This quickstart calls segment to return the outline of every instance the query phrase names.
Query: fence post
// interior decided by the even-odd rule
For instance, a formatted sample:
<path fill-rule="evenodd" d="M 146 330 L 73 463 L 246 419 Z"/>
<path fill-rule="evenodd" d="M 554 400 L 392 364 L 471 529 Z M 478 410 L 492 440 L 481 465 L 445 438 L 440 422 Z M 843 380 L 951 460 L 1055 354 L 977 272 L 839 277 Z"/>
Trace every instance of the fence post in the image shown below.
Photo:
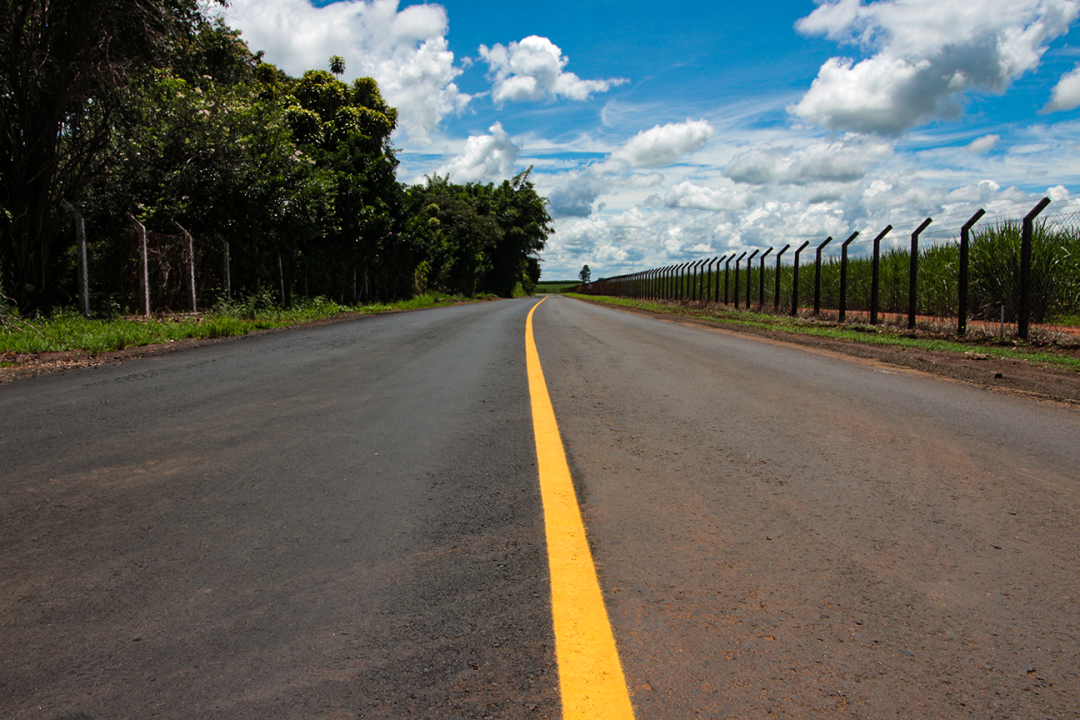
<path fill-rule="evenodd" d="M 752 261 L 760 251 L 760 249 L 756 249 L 747 258 L 746 302 L 746 309 L 750 310 L 752 290 Z"/>
<path fill-rule="evenodd" d="M 712 292 L 712 267 L 718 258 L 713 257 L 706 265 L 705 272 L 704 297 L 704 302 L 707 303 L 711 300 Z"/>
<path fill-rule="evenodd" d="M 774 294 L 774 311 L 778 311 L 781 294 L 781 262 L 783 254 L 790 248 L 790 244 L 786 244 L 778 253 L 776 257 L 775 291 Z"/>
<path fill-rule="evenodd" d="M 842 245 L 840 287 L 839 310 L 839 321 L 844 323 L 846 315 L 847 285 L 848 257 L 848 245 L 860 234 L 856 230 Z"/>
<path fill-rule="evenodd" d="M 143 315 L 148 318 L 150 315 L 150 305 L 149 292 L 148 269 L 147 233 L 145 228 L 129 211 L 125 216 L 134 224 L 140 240 L 140 253 L 141 273 L 140 280 L 143 297 Z"/>
<path fill-rule="evenodd" d="M 1018 318 L 1018 334 L 1021 339 L 1027 339 L 1029 332 L 1030 308 L 1030 277 L 1034 218 L 1041 213 L 1050 202 L 1049 198 L 1044 198 L 1024 217 L 1022 229 L 1020 269 L 1020 304 Z"/>
<path fill-rule="evenodd" d="M 809 245 L 809 241 L 806 241 L 796 250 L 794 258 L 792 298 L 791 317 L 797 316 L 799 301 L 799 257 L 802 251 Z"/>
<path fill-rule="evenodd" d="M 694 263 L 693 268 L 690 297 L 691 302 L 697 302 L 699 293 L 698 294 L 699 280 L 699 271 L 705 260 L 701 260 Z"/>
<path fill-rule="evenodd" d="M 828 236 L 825 241 L 818 246 L 816 251 L 815 274 L 814 312 L 815 316 L 819 314 L 820 310 L 821 280 L 821 257 L 824 247 L 831 242 L 833 236 Z"/>
<path fill-rule="evenodd" d="M 186 250 L 189 274 L 189 297 L 192 313 L 197 313 L 197 310 L 194 253 L 193 240 L 189 232 L 173 220 L 173 225 L 181 231 L 186 240 Z"/>
<path fill-rule="evenodd" d="M 932 222 L 932 218 L 926 218 L 911 236 L 911 249 L 909 277 L 909 296 L 908 319 L 908 329 L 914 329 L 916 324 L 917 305 L 918 273 L 918 238 L 922 231 Z"/>
<path fill-rule="evenodd" d="M 740 285 L 740 279 L 739 277 L 741 260 L 747 255 L 747 251 L 745 251 L 736 258 L 735 278 L 734 287 L 734 301 L 735 309 L 738 309 L 739 305 Z"/>
<path fill-rule="evenodd" d="M 759 312 L 763 310 L 764 304 L 764 292 L 765 278 L 764 274 L 765 262 L 766 257 L 772 252 L 774 248 L 770 247 L 760 257 L 759 280 Z"/>
<path fill-rule="evenodd" d="M 78 254 L 78 267 L 81 304 L 84 316 L 90 318 L 88 270 L 85 225 L 84 217 L 66 199 L 62 199 L 60 204 L 62 208 L 74 217 Z"/>
<path fill-rule="evenodd" d="M 958 301 L 958 319 L 957 334 L 962 336 L 966 334 L 968 311 L 969 254 L 970 229 L 985 213 L 985 209 L 980 209 L 961 227 L 961 236 L 959 256 Z"/>
<path fill-rule="evenodd" d="M 889 225 L 873 239 L 872 272 L 871 295 L 870 322 L 873 326 L 878 323 L 879 300 L 879 274 L 880 242 L 891 230 L 893 226 Z"/>
<path fill-rule="evenodd" d="M 729 291 L 729 285 L 730 263 L 735 256 L 733 252 L 727 259 L 725 263 L 724 293 L 724 305 L 728 305 Z"/>
<path fill-rule="evenodd" d="M 231 301 L 231 268 L 230 249 L 229 242 L 225 239 L 223 248 L 224 252 L 224 265 L 225 283 L 226 299 Z"/>
<path fill-rule="evenodd" d="M 721 265 L 723 264 L 727 255 L 723 255 L 718 258 L 716 265 L 714 290 L 713 295 L 715 303 L 719 304 L 720 300 L 720 281 L 719 274 Z"/>

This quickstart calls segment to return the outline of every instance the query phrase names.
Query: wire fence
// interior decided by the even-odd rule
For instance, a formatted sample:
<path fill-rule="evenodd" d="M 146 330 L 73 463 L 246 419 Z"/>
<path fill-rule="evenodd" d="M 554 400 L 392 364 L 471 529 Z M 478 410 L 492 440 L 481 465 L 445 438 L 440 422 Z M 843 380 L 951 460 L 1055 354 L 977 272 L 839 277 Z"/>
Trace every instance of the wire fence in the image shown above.
<path fill-rule="evenodd" d="M 935 224 L 930 217 L 906 231 L 889 226 L 879 231 L 857 232 L 841 240 L 831 238 L 781 247 L 755 248 L 599 280 L 568 290 L 586 294 L 619 296 L 691 304 L 714 304 L 796 316 L 814 316 L 851 323 L 888 323 L 946 331 L 951 324 L 960 336 L 975 328 L 983 333 L 1006 334 L 1028 339 L 1033 325 L 1059 332 L 1080 332 L 1080 211 L 1067 205 L 1064 212 L 1042 214 L 1051 201 L 1046 198 L 1033 208 L 1009 208 L 989 218 L 983 209 L 968 218 L 949 217 Z"/>

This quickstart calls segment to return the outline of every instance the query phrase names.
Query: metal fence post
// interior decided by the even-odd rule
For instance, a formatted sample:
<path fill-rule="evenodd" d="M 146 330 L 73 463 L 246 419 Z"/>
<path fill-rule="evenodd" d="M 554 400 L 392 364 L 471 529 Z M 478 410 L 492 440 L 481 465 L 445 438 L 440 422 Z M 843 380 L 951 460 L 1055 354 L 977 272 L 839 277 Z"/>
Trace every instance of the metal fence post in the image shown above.
<path fill-rule="evenodd" d="M 736 262 L 735 274 L 734 291 L 734 304 L 737 310 L 739 306 L 739 297 L 740 293 L 739 288 L 740 279 L 739 278 L 741 260 L 748 254 L 745 250 L 742 254 L 737 257 Z"/>
<path fill-rule="evenodd" d="M 792 299 L 791 316 L 793 317 L 797 316 L 799 301 L 799 257 L 802 251 L 809 245 L 809 241 L 806 241 L 796 250 L 794 258 L 793 275 Z"/>
<path fill-rule="evenodd" d="M 746 309 L 750 310 L 752 289 L 752 261 L 756 255 L 760 252 L 760 249 L 755 249 L 753 253 L 747 258 L 747 270 L 746 293 Z"/>
<path fill-rule="evenodd" d="M 716 272 L 714 292 L 714 302 L 719 304 L 720 298 L 720 279 L 719 275 L 721 266 L 727 257 L 727 255 L 722 255 L 718 260 L 716 267 Z"/>
<path fill-rule="evenodd" d="M 729 285 L 730 263 L 735 256 L 733 252 L 727 259 L 725 263 L 724 292 L 724 304 L 727 305 L 729 297 Z"/>
<path fill-rule="evenodd" d="M 759 280 L 759 311 L 762 311 L 764 306 L 764 296 L 765 276 L 764 272 L 765 266 L 765 258 L 771 253 L 774 248 L 770 247 L 760 257 Z"/>
<path fill-rule="evenodd" d="M 914 329 L 916 324 L 918 279 L 918 238 L 922 231 L 932 222 L 932 218 L 926 218 L 911 236 L 911 255 L 910 260 L 909 285 L 908 329 Z"/>
<path fill-rule="evenodd" d="M 889 225 L 873 239 L 872 271 L 871 294 L 870 323 L 873 325 L 878 323 L 879 301 L 879 280 L 880 242 L 891 230 L 893 226 Z"/>
<path fill-rule="evenodd" d="M 847 283 L 848 259 L 848 245 L 860 234 L 857 230 L 842 244 L 840 286 L 839 311 L 839 321 L 844 322 L 846 317 Z"/>
<path fill-rule="evenodd" d="M 1041 213 L 1050 202 L 1050 198 L 1043 198 L 1024 218 L 1022 227 L 1020 269 L 1020 298 L 1018 318 L 1018 334 L 1021 339 L 1027 339 L 1029 332 L 1030 308 L 1030 277 L 1034 218 Z"/>
<path fill-rule="evenodd" d="M 985 214 L 985 209 L 980 209 L 961 227 L 961 237 L 959 253 L 958 302 L 958 317 L 957 334 L 962 336 L 966 334 L 968 311 L 969 257 L 970 230 Z"/>
<path fill-rule="evenodd" d="M 818 246 L 816 251 L 815 272 L 814 314 L 815 316 L 819 314 L 820 310 L 821 280 L 821 257 L 824 247 L 830 243 L 833 238 L 830 235 L 825 241 Z"/>
<path fill-rule="evenodd" d="M 706 266 L 706 275 L 705 273 L 706 282 L 704 290 L 704 299 L 707 304 L 712 297 L 712 265 L 716 262 L 717 258 L 714 258 L 709 261 Z"/>
<path fill-rule="evenodd" d="M 781 294 L 781 262 L 783 254 L 790 248 L 790 244 L 786 244 L 778 253 L 776 257 L 775 291 L 774 294 L 774 311 L 778 311 Z"/>
<path fill-rule="evenodd" d="M 80 302 L 84 316 L 90 319 L 89 291 L 87 249 L 85 227 L 85 220 L 81 213 L 65 199 L 61 199 L 60 206 L 74 217 L 77 248 L 78 269 L 80 296 Z"/>
<path fill-rule="evenodd" d="M 148 275 L 148 264 L 147 233 L 145 227 L 128 211 L 125 216 L 132 222 L 136 229 L 140 242 L 140 288 L 142 296 L 142 310 L 145 317 L 150 317 L 150 295 Z"/>

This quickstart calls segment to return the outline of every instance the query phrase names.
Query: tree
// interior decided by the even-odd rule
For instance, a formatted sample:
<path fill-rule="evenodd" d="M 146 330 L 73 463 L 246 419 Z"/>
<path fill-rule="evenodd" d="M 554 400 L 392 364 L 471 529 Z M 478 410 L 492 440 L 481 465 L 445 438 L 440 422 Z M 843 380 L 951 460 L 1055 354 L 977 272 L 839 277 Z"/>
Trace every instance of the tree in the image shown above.
<path fill-rule="evenodd" d="M 589 283 L 591 279 L 591 270 L 588 264 L 585 264 L 579 274 L 579 278 L 582 283 Z"/>
<path fill-rule="evenodd" d="M 57 236 L 62 222 L 61 200 L 75 202 L 91 178 L 101 170 L 101 160 L 111 140 L 115 117 L 122 111 L 132 80 L 148 68 L 159 64 L 175 50 L 175 38 L 191 34 L 203 19 L 198 0 L 3 0 L 0 4 L 0 243 L 0 261 L 5 275 L 2 279 L 24 311 L 48 305 L 59 298 L 54 280 L 64 244 Z"/>
<path fill-rule="evenodd" d="M 537 194 L 530 179 L 531 167 L 491 190 L 494 202 L 490 210 L 498 220 L 503 232 L 491 253 L 492 269 L 485 289 L 504 297 L 511 297 L 519 283 L 529 293 L 536 283 L 531 280 L 529 259 L 534 258 L 545 246 L 547 237 L 553 232 L 552 222 L 546 208 L 547 200 Z"/>

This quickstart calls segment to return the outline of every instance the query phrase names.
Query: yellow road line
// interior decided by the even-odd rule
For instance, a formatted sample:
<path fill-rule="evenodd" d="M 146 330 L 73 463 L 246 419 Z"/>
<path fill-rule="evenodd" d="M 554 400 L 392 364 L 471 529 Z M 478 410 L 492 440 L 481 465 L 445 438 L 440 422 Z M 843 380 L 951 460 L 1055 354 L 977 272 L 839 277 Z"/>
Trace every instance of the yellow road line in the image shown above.
<path fill-rule="evenodd" d="M 633 720 L 633 711 L 592 558 L 559 431 L 540 363 L 533 333 L 533 315 L 542 300 L 529 311 L 526 327 L 527 367 L 551 579 L 554 629 L 564 720 Z"/>

